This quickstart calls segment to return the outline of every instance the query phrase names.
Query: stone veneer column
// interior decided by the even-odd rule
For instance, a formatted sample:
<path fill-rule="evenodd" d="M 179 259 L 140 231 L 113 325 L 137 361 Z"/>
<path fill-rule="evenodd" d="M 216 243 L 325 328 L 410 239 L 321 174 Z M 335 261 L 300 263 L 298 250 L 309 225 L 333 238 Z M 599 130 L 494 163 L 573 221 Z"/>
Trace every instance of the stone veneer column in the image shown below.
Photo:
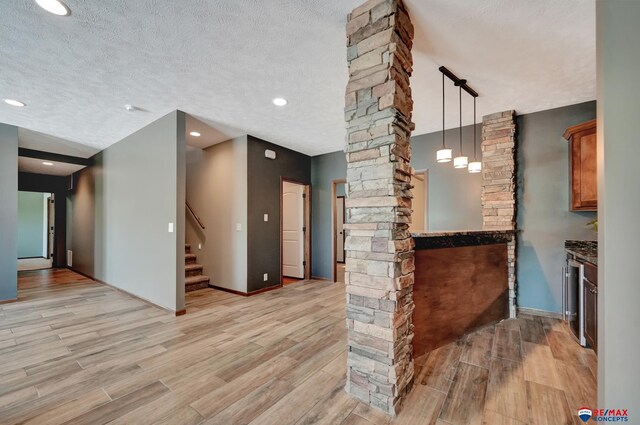
<path fill-rule="evenodd" d="M 516 131 L 515 112 L 511 110 L 488 115 L 483 117 L 482 130 L 482 171 L 483 175 L 482 194 L 483 230 L 516 230 L 516 180 L 515 137 Z M 510 317 L 516 317 L 516 295 L 515 291 L 516 283 L 515 261 L 516 239 L 515 233 L 508 244 L 508 271 L 509 303 Z"/>
<path fill-rule="evenodd" d="M 412 48 L 413 28 L 409 16 L 401 0 L 369 0 L 349 14 L 347 26 L 349 73 L 350 77 L 346 92 L 347 156 L 346 245 L 346 273 L 348 344 L 348 369 L 346 390 L 357 398 L 392 415 L 397 413 L 404 397 L 412 385 L 414 368 L 412 352 L 413 324 L 414 243 L 408 230 L 411 213 L 411 197 L 410 134 L 414 127 L 411 120 L 413 106 L 409 81 L 412 70 Z"/>

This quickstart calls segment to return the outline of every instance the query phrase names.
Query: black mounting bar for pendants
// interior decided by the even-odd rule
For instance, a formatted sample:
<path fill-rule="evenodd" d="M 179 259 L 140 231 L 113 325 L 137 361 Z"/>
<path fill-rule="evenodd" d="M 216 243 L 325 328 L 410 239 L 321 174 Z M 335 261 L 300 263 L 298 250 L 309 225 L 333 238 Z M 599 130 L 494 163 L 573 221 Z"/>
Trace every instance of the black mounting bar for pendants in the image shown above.
<path fill-rule="evenodd" d="M 439 70 L 442 74 L 447 76 L 451 80 L 453 81 L 455 86 L 459 86 L 469 94 L 475 98 L 479 96 L 477 92 L 467 85 L 467 80 L 461 79 L 459 78 L 444 66 L 440 66 Z"/>

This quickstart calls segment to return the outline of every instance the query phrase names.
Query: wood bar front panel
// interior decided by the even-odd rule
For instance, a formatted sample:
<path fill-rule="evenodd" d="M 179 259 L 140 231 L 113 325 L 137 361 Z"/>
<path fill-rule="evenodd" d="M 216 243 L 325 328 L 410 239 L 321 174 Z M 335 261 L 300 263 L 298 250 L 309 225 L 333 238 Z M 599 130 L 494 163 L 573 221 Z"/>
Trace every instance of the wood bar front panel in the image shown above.
<path fill-rule="evenodd" d="M 488 245 L 420 250 L 415 251 L 414 317 L 415 333 L 413 343 L 415 357 L 451 342 L 479 327 L 507 318 L 509 314 L 508 297 L 507 244 L 494 244 Z"/>

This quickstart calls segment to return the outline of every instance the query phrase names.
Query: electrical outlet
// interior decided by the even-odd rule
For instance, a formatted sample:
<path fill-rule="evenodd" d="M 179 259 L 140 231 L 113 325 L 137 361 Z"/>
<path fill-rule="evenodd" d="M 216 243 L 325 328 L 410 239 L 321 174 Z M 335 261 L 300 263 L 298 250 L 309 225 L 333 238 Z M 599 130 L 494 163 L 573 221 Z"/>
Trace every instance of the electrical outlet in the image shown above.
<path fill-rule="evenodd" d="M 268 214 L 264 214 L 264 222 L 268 222 L 269 221 L 269 217 Z"/>
<path fill-rule="evenodd" d="M 268 279 L 268 274 L 266 273 L 264 273 L 263 278 L 264 281 L 267 281 Z"/>
<path fill-rule="evenodd" d="M 238 232 L 242 230 L 242 226 L 241 223 L 237 223 L 236 226 L 236 231 L 238 231 Z"/>

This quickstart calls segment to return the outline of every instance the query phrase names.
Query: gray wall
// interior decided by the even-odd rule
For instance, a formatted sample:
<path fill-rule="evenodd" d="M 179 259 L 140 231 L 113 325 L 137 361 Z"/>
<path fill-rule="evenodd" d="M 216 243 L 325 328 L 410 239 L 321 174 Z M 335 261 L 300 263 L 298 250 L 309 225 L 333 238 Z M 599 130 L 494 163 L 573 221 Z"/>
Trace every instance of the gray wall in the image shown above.
<path fill-rule="evenodd" d="M 96 176 L 101 168 L 97 166 L 83 169 L 74 175 L 73 191 L 67 196 L 67 214 L 71 219 L 67 224 L 67 249 L 73 250 L 73 269 L 88 276 L 96 276 L 95 267 L 96 237 L 96 225 L 95 221 L 96 211 Z"/>
<path fill-rule="evenodd" d="M 594 119 L 596 115 L 596 101 L 561 108 L 517 116 L 517 151 L 518 183 L 517 228 L 523 230 L 518 236 L 517 271 L 517 306 L 561 313 L 562 273 L 565 258 L 564 243 L 566 239 L 595 240 L 597 235 L 587 223 L 597 217 L 595 212 L 570 212 L 569 207 L 569 144 L 562 136 L 568 127 Z"/>
<path fill-rule="evenodd" d="M 452 163 L 436 163 L 436 151 L 442 147 L 442 132 L 437 132 L 412 137 L 412 154 L 411 163 L 416 171 L 428 170 L 428 231 L 473 230 L 482 230 L 481 191 L 482 178 L 480 173 L 471 174 L 466 170 L 455 169 Z M 463 150 L 471 162 L 474 156 L 473 135 L 473 125 L 463 127 Z M 452 129 L 445 132 L 446 144 L 448 148 L 453 148 L 453 157 L 457 156 L 459 151 L 459 129 Z M 481 162 L 481 126 L 477 125 L 477 158 Z"/>
<path fill-rule="evenodd" d="M 18 258 L 46 257 L 47 252 L 45 242 L 46 220 L 46 199 L 43 193 L 19 191 L 18 194 Z"/>
<path fill-rule="evenodd" d="M 0 200 L 0 252 L 0 301 L 13 299 L 17 298 L 17 214 L 18 192 L 18 127 L 0 123 Z"/>
<path fill-rule="evenodd" d="M 629 408 L 630 423 L 639 423 L 640 417 L 640 364 L 637 360 L 640 347 L 640 310 L 637 305 L 640 298 L 640 262 L 638 258 L 638 242 L 640 238 L 640 200 L 637 187 L 640 177 L 638 162 L 640 155 L 640 116 L 638 109 L 640 86 L 630 75 L 635 75 L 640 67 L 640 50 L 637 45 L 640 38 L 640 1 L 597 1 L 597 43 L 599 183 L 599 231 L 598 346 L 598 406 Z"/>
<path fill-rule="evenodd" d="M 192 244 L 192 252 L 198 256 L 197 261 L 204 266 L 204 274 L 209 275 L 212 285 L 247 293 L 247 137 L 244 136 L 218 144 L 204 150 L 193 148 L 187 149 L 187 165 L 186 182 L 187 199 L 206 227 L 202 231 L 191 215 L 187 213 L 186 228 L 186 242 Z M 202 244 L 202 249 L 198 249 L 198 244 Z M 236 229 L 240 224 L 240 232 Z"/>
<path fill-rule="evenodd" d="M 89 276 L 95 277 L 96 229 L 96 177 L 100 172 L 100 165 L 81 170 L 74 175 L 74 189 L 69 194 L 67 200 L 69 209 L 68 214 L 67 231 L 69 236 L 67 250 L 73 250 L 72 269 Z"/>
<path fill-rule="evenodd" d="M 252 136 L 248 136 L 247 162 L 249 171 L 247 180 L 248 200 L 248 267 L 247 284 L 248 292 L 254 291 L 280 284 L 280 271 L 281 267 L 280 248 L 281 177 L 295 180 L 303 184 L 311 184 L 311 157 L 265 141 Z M 276 152 L 276 160 L 265 158 L 264 153 L 267 148 Z M 269 221 L 265 222 L 263 218 L 263 214 L 269 214 Z M 268 273 L 268 281 L 263 280 L 263 273 Z"/>
<path fill-rule="evenodd" d="M 179 136 L 179 132 L 184 130 L 184 114 L 174 111 L 104 150 L 95 157 L 96 165 L 77 174 L 75 191 L 71 198 L 74 211 L 71 216 L 85 215 L 85 221 L 72 222 L 72 248 L 74 252 L 74 266 L 80 271 L 93 269 L 93 277 L 168 309 L 179 310 L 183 308 L 184 299 L 177 299 L 178 285 L 184 286 L 184 268 L 178 260 L 184 251 L 184 206 L 180 204 L 180 167 L 178 163 L 182 155 L 184 136 Z M 83 256 L 93 245 L 93 260 Z M 174 233 L 167 232 L 169 222 L 174 223 Z M 93 223 L 86 223 L 93 208 Z"/>
<path fill-rule="evenodd" d="M 332 278 L 332 255 L 331 248 L 332 241 L 331 227 L 332 215 L 331 208 L 332 204 L 331 193 L 333 180 L 346 179 L 346 172 L 347 166 L 345 154 L 341 151 L 312 157 L 311 166 L 312 192 L 312 276 L 328 279 Z"/>

